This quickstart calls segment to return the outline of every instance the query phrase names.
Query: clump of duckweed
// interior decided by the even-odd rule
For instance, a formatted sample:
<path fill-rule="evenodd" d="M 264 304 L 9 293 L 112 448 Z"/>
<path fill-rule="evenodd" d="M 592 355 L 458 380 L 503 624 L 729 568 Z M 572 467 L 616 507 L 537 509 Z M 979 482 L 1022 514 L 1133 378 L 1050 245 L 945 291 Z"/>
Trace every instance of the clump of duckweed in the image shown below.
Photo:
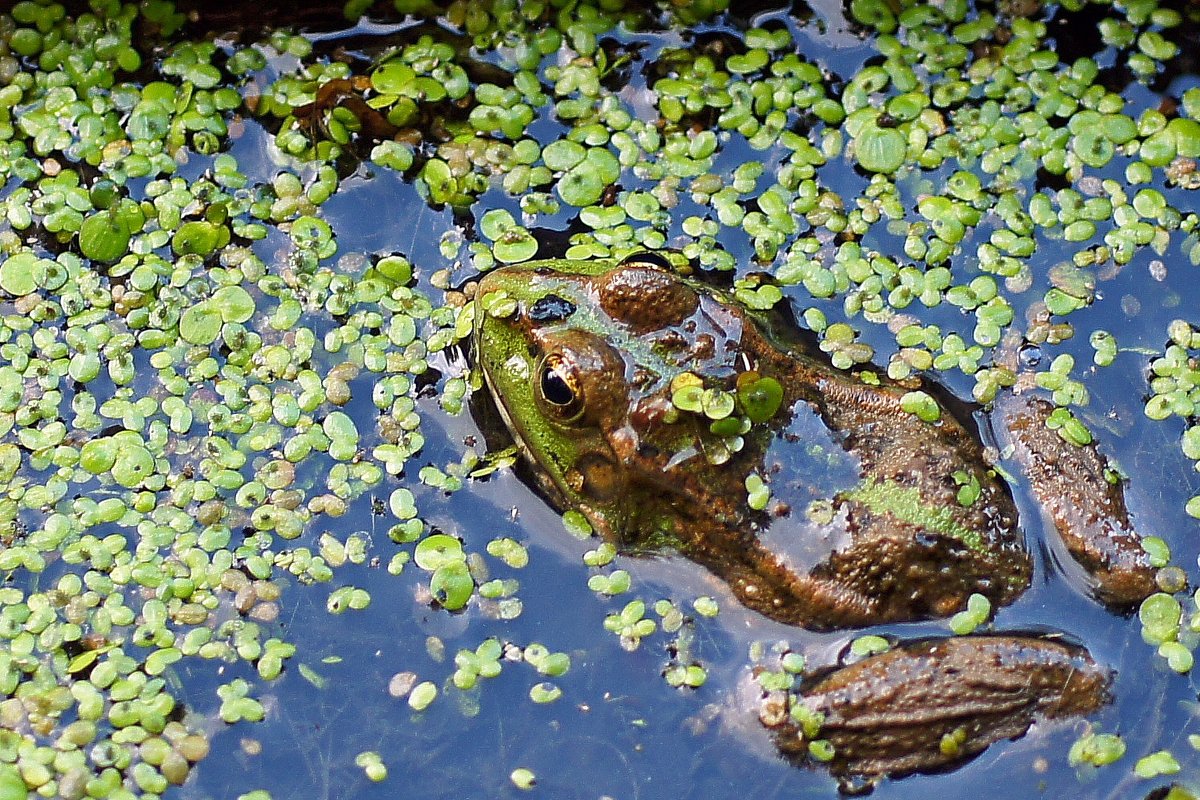
<path fill-rule="evenodd" d="M 1145 405 L 1145 414 L 1152 419 L 1160 420 L 1175 416 L 1188 422 L 1181 441 L 1183 452 L 1188 458 L 1200 463 L 1200 424 L 1196 423 L 1200 415 L 1200 371 L 1196 365 L 1195 355 L 1200 349 L 1200 330 L 1184 320 L 1177 320 L 1171 323 L 1168 332 L 1169 340 L 1164 353 L 1151 362 L 1150 394 Z M 1187 511 L 1191 516 L 1200 518 L 1200 495 L 1188 500 Z"/>
<path fill-rule="evenodd" d="M 893 379 L 930 370 L 970 375 L 981 403 L 1018 381 L 1008 344 L 1021 341 L 1052 352 L 1103 298 L 1097 283 L 1142 255 L 1200 265 L 1200 232 L 1188 193 L 1200 187 L 1200 88 L 1153 109 L 1108 88 L 1105 63 L 1150 86 L 1177 60 L 1185 13 L 1146 2 L 1099 6 L 1101 53 L 1064 60 L 1052 43 L 1045 9 L 858 0 L 848 5 L 875 58 L 850 76 L 803 52 L 800 21 L 694 38 L 679 31 L 725 10 L 724 1 L 625 8 L 624 3 L 395 2 L 398 13 L 436 15 L 446 36 L 402 35 L 367 59 L 331 58 L 303 37 L 280 30 L 259 43 L 134 41 L 133 30 L 170 38 L 186 21 L 168 2 L 95 1 L 74 19 L 57 3 L 17 2 L 0 21 L 0 359 L 0 567 L 15 578 L 0 591 L 1 784 L 46 795 L 161 794 L 207 753 L 207 739 L 177 705 L 169 675 L 184 658 L 250 666 L 264 682 L 280 676 L 296 652 L 277 627 L 283 585 L 327 582 L 384 546 L 393 575 L 411 561 L 445 613 L 477 606 L 499 621 L 522 613 L 516 578 L 490 576 L 475 543 L 425 526 L 413 489 L 451 492 L 504 461 L 421 467 L 417 484 L 393 485 L 425 443 L 415 395 L 433 357 L 470 333 L 474 304 L 438 307 L 412 285 L 418 269 L 402 253 L 344 253 L 321 208 L 356 165 L 401 174 L 429 204 L 474 217 L 480 238 L 446 237 L 445 262 L 485 269 L 538 256 L 540 229 L 567 229 L 568 257 L 620 256 L 642 248 L 676 247 L 701 270 L 734 272 L 732 294 L 752 309 L 792 302 L 837 367 L 855 369 L 880 355 Z M 733 453 L 749 429 L 779 412 L 782 388 L 748 371 L 732 386 L 679 385 L 675 409 L 702 416 Z M 1185 419 L 1184 454 L 1200 462 L 1192 362 L 1200 334 L 1180 320 L 1152 370 L 1148 417 Z M 630 650 L 659 629 L 676 637 L 665 677 L 675 686 L 704 682 L 681 609 L 632 600 L 603 623 Z M 1164 591 L 1140 610 L 1146 635 L 1173 670 L 1190 669 L 1197 613 Z M 1091 433 L 1069 408 L 1089 403 L 1085 380 L 1071 355 L 1056 352 L 1033 379 L 1061 407 L 1049 419 L 1065 440 L 1087 443 Z M 230 147 L 251 112 L 273 129 L 272 175 L 245 175 Z M 387 538 L 317 536 L 318 520 L 342 517 L 365 493 L 377 494 Z M 218 689 L 219 717 L 229 722 L 263 717 L 258 685 L 239 677 Z M 488 638 L 455 660 L 452 687 L 499 671 L 498 639 Z M 504 568 L 522 569 L 530 554 L 515 538 L 492 537 L 485 552 Z M 364 589 L 345 584 L 327 594 L 331 613 L 354 613 L 372 601 Z M 605 598 L 631 590 L 628 570 L 592 574 L 588 585 Z M 545 677 L 566 671 L 562 657 L 527 646 L 522 657 Z M 415 678 L 402 695 L 420 713 L 445 689 Z M 1098 367 L 1114 361 L 1116 338 L 1100 330 L 1089 335 Z M 468 381 L 442 380 L 442 408 L 460 411 Z M 904 406 L 933 422 L 937 404 L 915 390 Z M 584 557 L 589 567 L 610 567 L 616 550 L 602 543 Z M 987 620 L 986 609 L 971 608 L 950 625 L 964 631 Z M 363 752 L 359 765 L 373 781 L 387 773 L 380 758 Z M 766 480 L 745 484 L 755 508 L 771 502 Z M 563 520 L 581 538 L 591 530 L 577 511 Z M 536 682 L 534 700 L 556 699 L 558 686 Z M 445 289 L 463 277 L 444 269 L 429 283 Z M 1170 772 L 1158 753 L 1137 774 Z M 661 48 L 628 45 L 667 29 Z M 511 299 L 496 297 L 485 313 L 512 313 Z M 872 325 L 896 337 L 881 353 Z M 696 599 L 698 616 L 716 614 L 715 601 Z M 534 775 L 517 769 L 512 782 L 528 789 Z M 813 739 L 814 758 L 833 756 Z M 368 402 L 375 419 L 351 412 Z"/>
<path fill-rule="evenodd" d="M 361 768 L 369 780 L 377 783 L 386 780 L 388 773 L 387 767 L 384 763 L 380 754 L 374 751 L 366 751 L 355 756 L 355 764 Z"/>
<path fill-rule="evenodd" d="M 768 727 L 775 727 L 791 722 L 806 745 L 807 757 L 818 763 L 829 762 L 835 755 L 834 747 L 829 740 L 819 737 L 825 721 L 824 715 L 805 704 L 799 689 L 808 665 L 804 656 L 792 650 L 787 642 L 777 642 L 768 648 L 763 642 L 756 642 L 751 645 L 750 659 L 754 666 L 754 676 L 761 693 L 757 709 L 759 720 Z M 886 651 L 890 645 L 887 640 L 877 636 L 861 637 L 852 644 L 851 654 L 858 658 Z"/>
<path fill-rule="evenodd" d="M 968 599 L 967 608 L 953 615 L 949 622 L 950 629 L 957 635 L 964 635 L 972 632 L 986 623 L 992 612 L 991 604 L 987 597 L 974 592 Z"/>
<path fill-rule="evenodd" d="M 314 518 L 341 516 L 352 500 L 379 485 L 422 446 L 412 389 L 431 352 L 454 342 L 453 319 L 412 289 L 401 257 L 338 256 L 336 237 L 318 208 L 339 186 L 332 167 L 280 171 L 266 182 L 250 179 L 224 149 L 233 112 L 244 101 L 234 82 L 265 62 L 254 48 L 220 60 L 214 43 L 168 44 L 148 77 L 132 78 L 146 63 L 130 31 L 141 23 L 169 35 L 181 22 L 163 2 L 136 7 L 101 1 L 73 20 L 56 4 L 18 3 L 0 23 L 5 42 L 0 175 L 12 188 L 1 201 L 8 228 L 0 243 L 0 348 L 0 447 L 2 567 L 18 580 L 0 592 L 5 768 L 17 791 L 66 797 L 107 796 L 120 790 L 155 796 L 186 779 L 192 764 L 206 756 L 208 741 L 175 698 L 172 670 L 183 658 L 246 663 L 266 682 L 280 676 L 296 647 L 276 636 L 282 578 L 327 582 L 340 564 L 364 562 L 365 539 L 324 540 L 315 548 L 304 538 Z M 238 677 L 217 689 L 218 717 L 227 723 L 264 718 L 257 685 Z M 370 600 L 363 590 L 346 585 L 329 595 L 330 611 L 363 608 Z M 391 537 L 399 543 L 417 539 L 422 523 L 401 502 Z M 339 410 L 360 393 L 373 400 L 379 416 L 364 423 Z M 285 247 L 280 261 L 266 264 L 252 245 L 273 233 Z M 271 44 L 300 56 L 310 53 L 306 40 L 280 33 Z M 176 174 L 182 163 L 204 156 L 209 168 L 187 181 Z M 448 602 L 458 598 L 462 584 L 442 575 Z"/>
<path fill-rule="evenodd" d="M 733 293 L 743 305 L 762 310 L 790 300 L 836 366 L 852 370 L 881 356 L 894 379 L 932 370 L 970 375 L 974 399 L 986 403 L 1020 379 L 1012 351 L 1023 342 L 1051 356 L 1025 367 L 1059 407 L 1048 422 L 1068 442 L 1092 441 L 1078 409 L 1090 402 L 1085 375 L 1070 354 L 1056 352 L 1103 296 L 1097 285 L 1143 253 L 1200 263 L 1197 218 L 1183 192 L 1196 188 L 1195 161 L 1200 155 L 1200 90 L 1189 89 L 1174 103 L 1144 108 L 1112 88 L 1110 63 L 1145 85 L 1166 74 L 1179 53 L 1184 14 L 1149 3 L 1105 5 L 1097 10 L 1102 52 L 1074 57 L 1055 44 L 1047 22 L 1055 9 L 1075 13 L 1086 4 L 1073 0 L 1058 7 L 860 2 L 849 3 L 850 18 L 872 37 L 873 59 L 852 74 L 840 75 L 801 47 L 802 25 L 794 22 L 681 39 L 643 52 L 605 34 L 617 30 L 652 32 L 661 18 L 614 3 L 565 7 L 495 1 L 445 6 L 441 20 L 454 34 L 445 41 L 409 39 L 355 77 L 345 64 L 311 60 L 275 81 L 258 111 L 278 119 L 280 149 L 328 167 L 354 150 L 412 179 L 427 202 L 474 215 L 481 240 L 444 241 L 443 255 L 481 270 L 538 256 L 538 229 L 570 227 L 567 257 L 621 256 L 644 247 L 674 246 L 703 271 L 733 271 Z M 673 387 L 674 411 L 701 416 L 727 447 L 713 449 L 717 461 L 736 451 L 749 425 L 770 419 L 779 408 L 778 388 L 747 380 L 734 387 L 707 386 L 696 376 Z M 1161 655 L 1178 671 L 1191 667 L 1183 620 L 1157 599 L 1142 617 Z M 604 624 L 630 650 L 658 629 L 641 599 L 608 615 Z M 1183 389 L 1157 386 L 1186 371 L 1186 351 L 1174 367 L 1157 365 L 1151 415 L 1192 417 Z M 606 598 L 631 590 L 629 571 L 613 569 L 589 577 L 589 587 Z M 1117 350 L 1114 336 L 1098 330 L 1089 336 L 1097 367 L 1113 363 Z M 471 570 L 446 563 L 428 568 L 459 570 L 458 594 L 434 592 L 452 608 L 470 597 Z M 919 389 L 903 398 L 909 412 L 936 423 L 939 406 Z M 991 609 L 975 603 L 949 623 L 956 633 L 986 623 Z M 674 9 L 676 22 L 692 22 L 721 9 L 716 4 Z M 747 481 L 748 500 L 758 509 L 771 501 L 767 482 Z M 616 551 L 601 544 L 583 557 L 591 567 L 607 568 Z M 691 664 L 681 657 L 666 670 L 669 682 L 687 685 Z M 469 50 L 473 45 L 499 69 L 481 78 Z M 589 533 L 581 514 L 569 512 L 563 522 L 577 536 Z M 511 587 L 488 581 L 476 593 L 507 598 Z M 966 480 L 958 489 L 959 503 L 971 505 L 979 489 Z M 894 348 L 865 333 L 879 325 L 895 334 Z M 496 297 L 485 313 L 512 314 L 511 299 Z M 813 758 L 829 759 L 828 743 L 811 739 Z M 665 606 L 659 613 L 664 632 L 679 616 Z M 475 201 L 490 191 L 503 207 L 484 207 Z M 871 653 L 879 642 L 861 636 L 857 650 Z M 400 3 L 399 10 L 433 12 L 427 4 Z M 495 544 L 488 553 L 508 562 L 506 545 Z M 740 264 L 733 252 L 753 252 L 755 264 Z M 472 311 L 465 311 L 455 333 L 466 333 Z M 415 519 L 411 501 L 400 512 Z"/>
<path fill-rule="evenodd" d="M 646 617 L 646 603 L 638 598 L 627 603 L 619 612 L 609 614 L 604 621 L 605 629 L 619 636 L 622 648 L 631 651 L 637 649 L 642 639 L 654 633 L 657 629 L 657 623 L 652 619 Z"/>

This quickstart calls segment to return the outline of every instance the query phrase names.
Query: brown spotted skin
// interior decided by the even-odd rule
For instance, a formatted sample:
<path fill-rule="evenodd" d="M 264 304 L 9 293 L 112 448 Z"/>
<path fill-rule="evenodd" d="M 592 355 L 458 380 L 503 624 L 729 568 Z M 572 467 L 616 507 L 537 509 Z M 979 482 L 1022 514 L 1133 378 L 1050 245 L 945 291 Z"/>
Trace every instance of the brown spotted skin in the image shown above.
<path fill-rule="evenodd" d="M 868 370 L 843 372 L 777 320 L 745 309 L 726 294 L 675 274 L 652 257 L 633 257 L 625 262 L 552 260 L 494 270 L 481 281 L 476 297 L 475 353 L 488 387 L 548 498 L 560 508 L 581 510 L 599 534 L 628 552 L 678 551 L 718 575 L 745 606 L 777 621 L 821 630 L 946 616 L 960 610 L 976 591 L 1003 606 L 1029 587 L 1032 567 L 1009 488 L 991 467 L 975 428 L 947 408 L 931 423 L 901 409 L 904 393 L 930 385 L 893 382 Z M 876 776 L 938 769 L 979 752 L 993 742 L 1022 735 L 1035 720 L 1090 713 L 1107 701 L 1108 675 L 1083 649 L 1017 634 L 911 643 L 834 672 L 806 689 L 799 701 L 826 715 L 821 735 L 834 743 L 838 774 Z M 1153 574 L 1127 515 L 1120 489 L 1104 480 L 1106 463 L 1094 447 L 1072 448 L 1044 427 L 1047 405 L 1016 398 L 997 413 L 1013 431 L 1014 452 L 1067 548 L 1095 577 L 1100 599 L 1121 606 L 1153 592 Z M 705 387 L 733 393 L 742 374 L 775 378 L 783 389 L 783 403 L 772 419 L 752 425 L 726 460 L 712 458 L 724 446 L 703 415 L 674 408 L 671 380 L 685 371 L 703 379 Z M 539 382 L 545 363 L 564 365 L 563 378 L 577 393 L 571 403 L 550 408 Z M 762 511 L 749 508 L 745 480 L 752 472 L 768 480 L 773 503 Z M 792 723 L 773 723 L 780 750 L 800 756 L 808 750 Z M 957 499 L 964 481 L 978 485 L 978 498 L 964 506 Z M 830 460 L 792 458 L 789 453 L 814 447 Z M 806 514 L 815 497 L 825 502 L 828 515 Z M 497 297 L 510 301 L 493 317 L 484 310 Z M 941 747 L 948 733 L 959 741 L 957 749 Z M 887 498 L 863 489 L 890 486 Z"/>
<path fill-rule="evenodd" d="M 508 342 L 506 357 L 493 366 L 480 356 L 489 384 L 538 473 L 541 485 L 559 506 L 579 508 L 602 535 L 631 552 L 675 548 L 724 580 L 744 605 L 778 621 L 819 630 L 939 617 L 961 610 L 972 593 L 982 593 L 998 606 L 1011 602 L 1028 586 L 1032 570 L 1008 486 L 989 468 L 977 435 L 949 412 L 931 424 L 902 409 L 900 400 L 909 389 L 867 372 L 874 382 L 833 368 L 822 355 L 714 289 L 687 280 L 656 265 L 636 261 L 580 273 L 568 262 L 496 270 L 481 282 L 479 297 L 501 290 L 517 300 L 515 313 L 477 329 L 477 347 L 487 351 L 489 342 Z M 743 435 L 741 449 L 719 464 L 708 455 L 722 446 L 703 415 L 679 411 L 673 407 L 671 378 L 685 371 L 704 378 L 707 386 L 733 393 L 738 376 L 748 371 L 776 379 L 785 393 L 779 412 Z M 855 473 L 822 495 L 836 511 L 836 519 L 824 526 L 811 523 L 793 489 L 822 481 L 821 476 L 799 473 L 769 453 L 801 417 L 821 427 L 828 446 L 858 465 Z M 566 421 L 540 411 L 536 397 L 522 405 L 506 395 L 501 384 L 513 358 L 529 358 L 531 373 L 549 356 L 574 366 L 573 383 L 583 400 L 578 416 Z M 919 506 L 936 510 L 954 530 L 968 532 L 971 541 L 865 501 L 854 490 L 882 483 L 920 496 Z M 791 510 L 774 514 L 749 508 L 745 480 L 750 473 L 770 474 L 772 497 Z M 970 476 L 980 486 L 980 498 L 966 508 L 957 502 L 957 474 Z M 538 447 L 557 436 L 558 445 Z"/>
<path fill-rule="evenodd" d="M 1016 636 L 974 636 L 915 642 L 835 671 L 803 691 L 798 702 L 825 716 L 818 736 L 832 743 L 835 755 L 829 767 L 837 774 L 866 776 L 895 775 L 933 771 L 974 756 L 996 741 L 1022 736 L 1035 721 L 1089 714 L 1108 702 L 1109 672 L 1095 663 L 1084 649 L 1040 638 Z M 789 721 L 771 728 L 773 737 L 782 753 L 801 758 L 807 756 L 808 745 L 797 726 Z M 943 748 L 943 737 L 954 737 L 958 748 Z"/>
<path fill-rule="evenodd" d="M 1066 441 L 1044 423 L 1055 408 L 1044 400 L 1009 396 L 998 402 L 994 413 L 1004 423 L 999 426 L 1001 436 L 1012 449 L 1014 459 L 1019 463 L 1036 499 L 1071 555 L 1092 578 L 1096 596 L 1110 605 L 1129 606 L 1140 602 L 1156 590 L 1154 569 L 1137 533 L 1130 523 L 1121 483 L 1107 481 L 1108 463 L 1094 445 L 1078 446 Z"/>
<path fill-rule="evenodd" d="M 515 300 L 515 312 L 499 320 L 477 314 L 476 345 L 485 377 L 546 493 L 562 508 L 579 508 L 603 536 L 630 551 L 675 548 L 721 577 L 745 605 L 778 621 L 823 629 L 946 616 L 962 608 L 970 594 L 981 593 L 999 606 L 1011 602 L 1030 584 L 1032 567 L 1009 488 L 990 467 L 975 429 L 945 407 L 932 423 L 901 409 L 901 397 L 922 383 L 897 384 L 866 369 L 854 375 L 838 369 L 776 320 L 747 310 L 724 293 L 673 273 L 656 256 L 633 256 L 624 263 L 548 261 L 493 271 L 480 283 L 478 297 L 501 292 Z M 1100 599 L 1120 606 L 1136 602 L 1153 591 L 1153 573 L 1126 513 L 1119 487 L 1105 481 L 1105 461 L 1094 447 L 1073 447 L 1045 428 L 1046 403 L 1010 397 L 1003 415 L 1034 491 L 1069 550 L 1095 577 Z M 671 380 L 684 371 L 704 379 L 706 387 L 732 392 L 742 372 L 772 377 L 784 388 L 783 404 L 774 417 L 743 434 L 740 449 L 720 464 L 709 456 L 723 447 L 704 416 L 673 408 Z M 823 489 L 836 517 L 823 527 L 804 518 L 811 499 L 803 488 L 822 482 L 820 475 L 802 473 L 771 453 L 798 422 L 817 417 L 825 443 L 858 464 L 842 485 Z M 573 366 L 579 413 L 563 414 L 512 394 L 528 390 L 528 379 L 504 382 L 515 360 L 532 374 L 549 354 Z M 768 479 L 776 513 L 750 509 L 744 479 L 754 472 Z M 956 500 L 964 478 L 979 487 L 979 497 L 965 507 Z M 878 485 L 908 497 L 907 505 L 879 501 Z"/>

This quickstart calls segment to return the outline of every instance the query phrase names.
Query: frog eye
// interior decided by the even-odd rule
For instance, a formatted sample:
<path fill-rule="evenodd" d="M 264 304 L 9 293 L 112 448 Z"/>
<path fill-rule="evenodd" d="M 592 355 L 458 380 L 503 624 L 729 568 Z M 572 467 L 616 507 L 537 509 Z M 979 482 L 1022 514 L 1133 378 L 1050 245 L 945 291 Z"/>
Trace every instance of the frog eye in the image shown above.
<path fill-rule="evenodd" d="M 665 257 L 658 253 L 647 251 L 644 251 L 632 254 L 620 262 L 620 266 L 643 265 L 649 265 L 669 271 L 673 271 L 674 267 Z"/>
<path fill-rule="evenodd" d="M 559 353 L 551 353 L 543 358 L 536 374 L 536 394 L 543 408 L 561 422 L 573 422 L 581 416 L 583 411 L 583 398 L 578 373 L 573 363 Z"/>

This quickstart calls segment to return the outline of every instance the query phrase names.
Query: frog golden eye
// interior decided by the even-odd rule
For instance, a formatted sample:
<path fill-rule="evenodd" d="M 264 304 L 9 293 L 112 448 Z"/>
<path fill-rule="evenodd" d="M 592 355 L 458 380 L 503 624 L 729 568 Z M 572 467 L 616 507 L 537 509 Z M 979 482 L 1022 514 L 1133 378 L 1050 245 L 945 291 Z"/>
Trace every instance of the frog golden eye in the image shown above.
<path fill-rule="evenodd" d="M 674 268 L 670 261 L 660 254 L 648 251 L 644 251 L 632 254 L 621 261 L 619 266 L 644 265 L 649 265 L 671 272 Z"/>
<path fill-rule="evenodd" d="M 536 374 L 537 394 L 542 406 L 559 421 L 572 422 L 581 416 L 583 409 L 583 398 L 578 373 L 574 365 L 561 354 L 551 353 L 543 359 Z"/>

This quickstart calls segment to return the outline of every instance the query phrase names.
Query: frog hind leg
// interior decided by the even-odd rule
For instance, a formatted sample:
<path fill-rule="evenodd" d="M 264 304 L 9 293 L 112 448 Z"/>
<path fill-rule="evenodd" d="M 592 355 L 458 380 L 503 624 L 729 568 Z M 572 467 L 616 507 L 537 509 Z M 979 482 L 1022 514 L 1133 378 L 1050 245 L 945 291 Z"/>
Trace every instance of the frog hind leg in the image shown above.
<path fill-rule="evenodd" d="M 1095 595 L 1102 601 L 1113 606 L 1132 606 L 1156 591 L 1155 571 L 1140 537 L 1130 522 L 1121 483 L 1108 481 L 1109 464 L 1093 442 L 1082 445 L 1071 444 L 1045 425 L 1054 407 L 1044 400 L 1016 395 L 998 398 L 993 413 L 1000 422 L 995 427 L 1003 444 L 1012 449 L 1013 457 L 1020 465 L 1034 495 L 1069 554 L 1090 574 Z"/>
<path fill-rule="evenodd" d="M 827 630 L 839 627 L 865 625 L 879 620 L 881 605 L 878 600 L 837 579 L 800 574 L 789 568 L 755 539 L 744 536 L 732 546 L 716 549 L 711 546 L 705 547 L 702 553 L 683 551 L 691 558 L 707 568 L 725 582 L 743 605 L 773 620 L 814 630 Z"/>
<path fill-rule="evenodd" d="M 1038 719 L 1061 719 L 1092 713 L 1109 700 L 1110 671 L 1095 662 L 1083 648 L 1039 637 L 1005 634 L 912 641 L 837 670 L 808 683 L 790 702 L 799 703 L 821 719 L 820 730 L 807 738 L 790 714 L 769 727 L 779 750 L 788 757 L 806 759 L 808 738 L 824 738 L 833 745 L 834 759 L 828 766 L 839 776 L 893 776 L 944 769 L 979 754 L 994 742 L 1023 735 Z"/>

